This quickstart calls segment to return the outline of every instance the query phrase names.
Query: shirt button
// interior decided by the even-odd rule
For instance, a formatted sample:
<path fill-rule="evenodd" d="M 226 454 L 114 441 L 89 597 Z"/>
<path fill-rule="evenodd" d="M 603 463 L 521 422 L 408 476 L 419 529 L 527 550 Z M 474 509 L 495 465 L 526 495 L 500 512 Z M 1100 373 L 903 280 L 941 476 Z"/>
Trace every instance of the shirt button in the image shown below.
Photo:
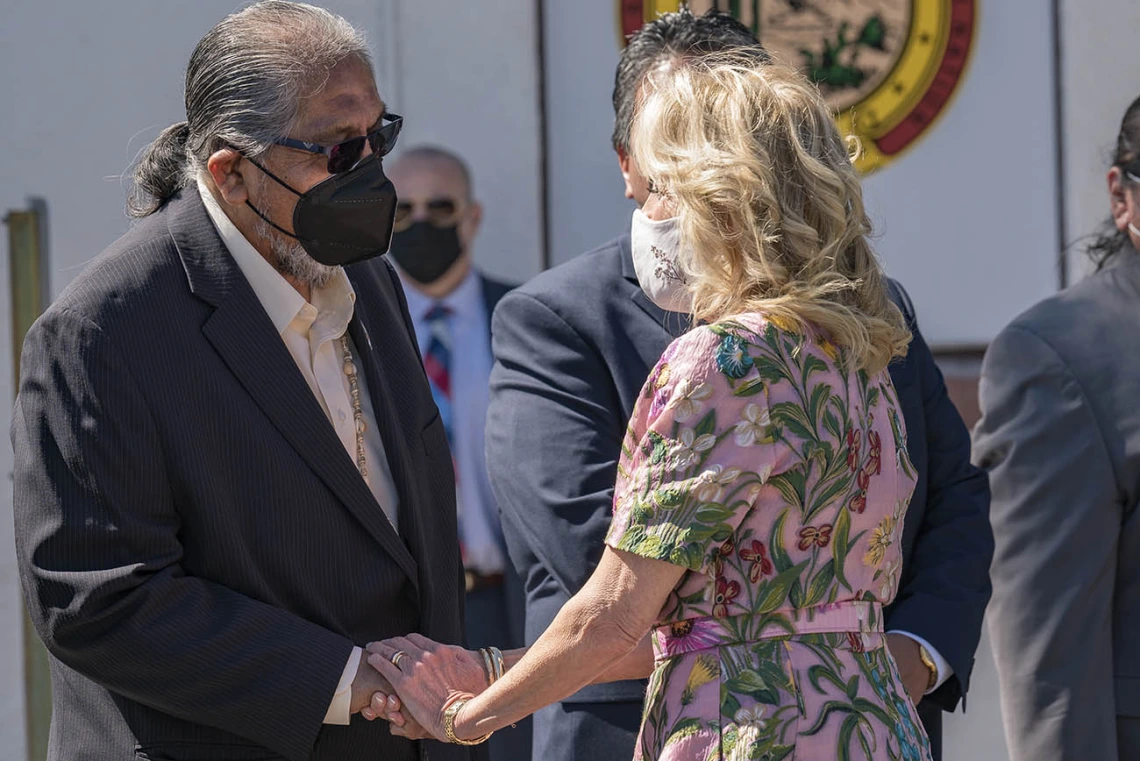
<path fill-rule="evenodd" d="M 341 422 L 344 422 L 346 419 L 346 415 L 345 411 L 342 409 L 338 411 L 338 417 Z"/>

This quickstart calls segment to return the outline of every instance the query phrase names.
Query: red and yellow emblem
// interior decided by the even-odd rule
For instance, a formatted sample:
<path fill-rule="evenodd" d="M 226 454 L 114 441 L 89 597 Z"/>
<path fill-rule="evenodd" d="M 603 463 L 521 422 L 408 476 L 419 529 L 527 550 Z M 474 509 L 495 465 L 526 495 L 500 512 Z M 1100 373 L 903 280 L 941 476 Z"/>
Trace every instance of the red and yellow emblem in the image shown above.
<path fill-rule="evenodd" d="M 978 0 L 737 0 L 696 0 L 688 4 L 696 14 L 713 7 L 728 12 L 753 29 L 767 49 L 779 59 L 796 66 L 817 83 L 834 108 L 842 131 L 859 137 L 863 149 L 857 165 L 865 173 L 884 167 L 915 142 L 946 108 L 964 73 L 973 41 Z M 622 40 L 659 14 L 676 11 L 682 3 L 678 0 L 619 0 Z"/>

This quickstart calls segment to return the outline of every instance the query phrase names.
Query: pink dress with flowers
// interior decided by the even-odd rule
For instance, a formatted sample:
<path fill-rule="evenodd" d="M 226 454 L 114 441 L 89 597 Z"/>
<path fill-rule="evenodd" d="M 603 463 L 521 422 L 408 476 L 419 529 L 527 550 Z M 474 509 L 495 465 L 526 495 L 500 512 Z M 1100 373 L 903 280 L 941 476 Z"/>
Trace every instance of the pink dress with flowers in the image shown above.
<path fill-rule="evenodd" d="M 661 613 L 652 635 L 656 658 L 635 758 L 680 761 L 875 759 L 929 760 L 928 742 L 884 643 L 882 608 L 895 597 L 901 565 L 900 531 L 916 477 L 906 455 L 904 426 L 890 375 L 844 371 L 838 349 L 812 331 L 794 333 L 754 313 L 695 329 L 672 344 L 655 367 L 635 408 L 619 465 L 613 522 L 606 541 L 613 548 L 679 565 L 687 569 Z"/>

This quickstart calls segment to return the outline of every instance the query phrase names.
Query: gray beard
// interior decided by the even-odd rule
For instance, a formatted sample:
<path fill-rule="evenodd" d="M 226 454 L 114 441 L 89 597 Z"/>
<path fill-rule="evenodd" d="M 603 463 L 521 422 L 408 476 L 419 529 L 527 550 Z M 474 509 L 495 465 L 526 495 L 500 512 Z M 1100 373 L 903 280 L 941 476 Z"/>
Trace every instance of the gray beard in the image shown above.
<path fill-rule="evenodd" d="M 313 288 L 321 288 L 329 284 L 342 267 L 324 265 L 313 259 L 304 249 L 298 241 L 287 239 L 276 231 L 264 220 L 258 218 L 254 230 L 255 235 L 269 242 L 271 251 L 275 259 L 275 269 L 284 276 L 293 278 Z"/>

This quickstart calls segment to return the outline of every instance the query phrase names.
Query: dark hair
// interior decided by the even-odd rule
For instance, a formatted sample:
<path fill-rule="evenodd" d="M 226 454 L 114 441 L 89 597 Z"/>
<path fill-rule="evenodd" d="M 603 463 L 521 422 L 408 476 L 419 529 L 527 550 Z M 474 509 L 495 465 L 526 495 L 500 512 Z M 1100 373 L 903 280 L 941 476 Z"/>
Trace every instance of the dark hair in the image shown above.
<path fill-rule="evenodd" d="M 664 14 L 646 24 L 629 38 L 627 45 L 621 54 L 616 72 L 612 99 L 615 117 L 612 139 L 614 148 L 628 153 L 630 131 L 637 94 L 643 76 L 659 62 L 672 58 L 680 59 L 739 48 L 751 48 L 761 60 L 768 61 L 768 56 L 751 30 L 732 16 L 712 9 L 700 16 L 695 16 L 686 5 L 676 12 Z"/>
<path fill-rule="evenodd" d="M 1123 173 L 1121 182 L 1129 186 L 1138 184 L 1132 177 L 1140 177 L 1140 97 L 1130 104 L 1122 120 L 1113 157 L 1112 166 L 1121 169 Z M 1096 262 L 1098 270 L 1104 267 L 1113 256 L 1132 245 L 1127 230 L 1118 230 L 1112 220 L 1108 220 L 1093 242 L 1088 246 L 1088 254 Z"/>
<path fill-rule="evenodd" d="M 324 85 L 329 70 L 353 56 L 371 67 L 368 50 L 362 36 L 344 19 L 316 6 L 282 0 L 263 0 L 223 19 L 200 40 L 191 56 L 185 76 L 185 105 L 187 120 L 166 128 L 141 156 L 134 170 L 134 184 L 127 202 L 129 215 L 142 218 L 160 209 L 181 188 L 193 182 L 212 153 L 228 145 L 255 159 L 267 150 L 275 138 L 286 134 L 295 120 L 303 98 Z"/>

